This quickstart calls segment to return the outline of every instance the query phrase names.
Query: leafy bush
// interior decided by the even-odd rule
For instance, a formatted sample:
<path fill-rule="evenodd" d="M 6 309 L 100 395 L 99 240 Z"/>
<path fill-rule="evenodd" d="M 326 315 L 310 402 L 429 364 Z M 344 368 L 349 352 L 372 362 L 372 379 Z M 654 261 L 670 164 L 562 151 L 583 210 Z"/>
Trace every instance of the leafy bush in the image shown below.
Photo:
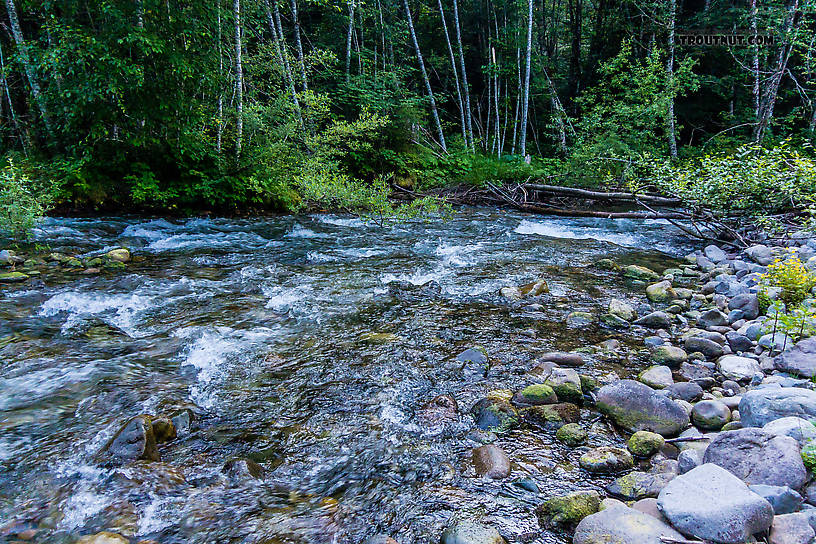
<path fill-rule="evenodd" d="M 18 240 L 27 238 L 38 222 L 42 219 L 53 203 L 54 197 L 53 188 L 35 182 L 18 166 L 13 161 L 9 161 L 7 165 L 0 171 L 0 230 Z"/>
<path fill-rule="evenodd" d="M 688 205 L 734 213 L 743 213 L 760 216 L 789 211 L 816 210 L 816 162 L 811 158 L 792 148 L 787 141 L 771 149 L 755 144 L 741 146 L 735 152 L 704 156 L 698 159 L 678 164 L 665 160 L 644 160 L 642 166 L 644 174 L 663 192 L 679 197 Z"/>
<path fill-rule="evenodd" d="M 816 276 L 808 270 L 797 256 L 793 255 L 786 260 L 778 259 L 768 266 L 768 271 L 762 277 L 763 283 L 780 289 L 779 298 L 790 311 L 802 303 L 816 284 Z"/>

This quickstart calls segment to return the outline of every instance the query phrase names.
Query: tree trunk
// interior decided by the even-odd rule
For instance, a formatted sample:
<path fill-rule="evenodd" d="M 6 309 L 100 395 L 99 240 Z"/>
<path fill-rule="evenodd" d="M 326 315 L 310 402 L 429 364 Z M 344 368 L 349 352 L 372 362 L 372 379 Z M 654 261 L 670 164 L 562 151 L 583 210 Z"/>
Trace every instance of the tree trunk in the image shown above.
<path fill-rule="evenodd" d="M 218 158 L 221 160 L 223 129 L 223 92 L 221 87 L 223 75 L 223 62 L 222 37 L 221 1 L 218 0 L 217 13 L 217 34 L 218 44 L 219 66 L 218 96 L 217 103 L 217 134 L 216 143 Z"/>
<path fill-rule="evenodd" d="M 24 38 L 15 5 L 13 0 L 6 0 L 6 6 L 13 36 L 17 47 L 18 53 L 31 88 L 31 92 L 39 110 L 47 131 L 51 132 L 50 120 L 44 98 L 41 91 L 40 83 L 33 64 L 29 54 L 29 50 Z"/>
<path fill-rule="evenodd" d="M 236 98 L 237 102 L 236 107 L 237 120 L 236 125 L 236 141 L 235 148 L 236 158 L 240 158 L 242 144 L 243 130 L 243 78 L 242 55 L 241 16 L 240 0 L 234 0 L 233 7 L 235 30 L 235 68 L 236 72 L 235 76 Z"/>
<path fill-rule="evenodd" d="M 531 68 L 532 44 L 533 22 L 533 0 L 528 0 L 528 15 L 526 53 L 525 78 L 524 84 L 522 106 L 522 114 L 520 132 L 520 154 L 526 158 L 526 140 L 528 121 Z"/>
<path fill-rule="evenodd" d="M 753 87 L 753 93 L 755 120 L 758 123 L 760 112 L 760 83 L 759 60 L 759 46 L 755 43 L 752 49 L 752 53 Z M 757 0 L 751 0 L 751 30 L 755 39 L 758 34 L 757 23 L 758 10 L 757 9 Z"/>
<path fill-rule="evenodd" d="M 454 21 L 456 33 L 462 81 L 462 89 L 464 101 L 465 117 L 467 128 L 467 143 L 472 150 L 474 150 L 474 144 L 471 109 L 469 87 L 467 79 L 467 75 L 460 28 L 457 0 L 453 0 L 453 7 Z"/>
<path fill-rule="evenodd" d="M 273 39 L 276 55 L 280 64 L 283 68 L 283 74 L 284 82 L 289 92 L 300 125 L 303 126 L 303 121 L 298 97 L 294 82 L 294 80 L 288 60 L 287 53 L 284 48 L 282 37 L 278 30 L 278 28 L 269 5 L 269 0 L 264 0 L 264 5 L 268 23 Z"/>
<path fill-rule="evenodd" d="M 669 100 L 667 110 L 667 132 L 670 154 L 673 159 L 676 159 L 678 155 L 676 139 L 675 114 L 674 111 L 674 71 L 675 36 L 676 0 L 670 0 L 669 4 L 668 41 L 667 78 L 668 82 Z"/>
<path fill-rule="evenodd" d="M 581 53 L 581 27 L 582 7 L 581 0 L 568 0 L 569 24 L 571 36 L 570 57 L 568 72 L 568 89 L 566 103 L 570 110 L 574 112 L 573 103 L 579 92 L 579 84 L 581 76 L 581 65 L 580 61 Z"/>
<path fill-rule="evenodd" d="M 465 119 L 465 112 L 461 89 L 460 81 L 457 67 L 444 12 L 442 0 L 437 0 L 441 18 L 452 70 L 453 71 L 458 108 L 460 112 L 460 121 L 464 144 L 468 147 L 467 130 Z"/>
<path fill-rule="evenodd" d="M 351 49 L 352 51 L 352 40 L 354 28 L 354 24 L 355 0 L 350 0 L 348 5 L 349 15 L 349 20 L 346 41 L 345 77 L 347 85 L 350 83 Z"/>
<path fill-rule="evenodd" d="M 783 76 L 787 68 L 787 64 L 793 48 L 793 40 L 791 40 L 791 34 L 795 34 L 798 30 L 801 21 L 794 26 L 796 16 L 798 8 L 798 0 L 795 0 L 786 19 L 785 32 L 785 38 L 780 49 L 776 69 L 773 74 L 770 82 L 760 106 L 760 116 L 757 125 L 755 139 L 758 143 L 762 140 L 773 116 L 780 83 Z"/>
<path fill-rule="evenodd" d="M 305 59 L 301 38 L 301 31 L 298 12 L 297 0 L 291 0 L 291 7 L 293 19 L 294 35 L 298 56 L 301 78 L 301 84 L 304 91 L 308 89 L 308 82 L 306 70 Z"/>
<path fill-rule="evenodd" d="M 439 144 L 443 151 L 447 152 L 445 140 L 443 131 L 438 113 L 437 106 L 430 83 L 422 55 L 413 23 L 410 9 L 408 4 L 408 0 L 403 0 L 405 10 L 410 34 L 416 53 L 417 59 L 423 79 L 429 101 L 434 122 L 436 127 Z"/>

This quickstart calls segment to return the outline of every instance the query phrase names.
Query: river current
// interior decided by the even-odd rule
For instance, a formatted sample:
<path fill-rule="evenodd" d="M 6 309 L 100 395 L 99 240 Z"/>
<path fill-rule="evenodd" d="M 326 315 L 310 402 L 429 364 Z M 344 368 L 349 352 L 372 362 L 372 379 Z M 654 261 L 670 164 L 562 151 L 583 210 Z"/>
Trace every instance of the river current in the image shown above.
<path fill-rule="evenodd" d="M 443 527 L 456 516 L 480 519 L 496 527 L 512 542 L 561 543 L 566 537 L 540 530 L 533 509 L 548 496 L 598 485 L 577 467 L 581 450 L 558 445 L 552 433 L 521 429 L 498 437 L 514 464 L 512 477 L 498 482 L 476 477 L 470 462 L 471 406 L 491 389 L 519 389 L 537 353 L 576 349 L 617 337 L 624 346 L 615 356 L 592 355 L 581 372 L 601 378 L 613 371 L 622 377 L 642 369 L 647 360 L 641 337 L 592 324 L 569 327 L 565 320 L 570 312 L 585 311 L 597 316 L 613 297 L 645 301 L 642 287 L 591 265 L 602 257 L 664 270 L 690 249 L 676 229 L 662 221 L 547 218 L 485 209 L 463 209 L 449 220 L 380 226 L 347 216 L 321 215 L 242 219 L 50 218 L 35 231 L 35 242 L 50 250 L 87 257 L 115 247 L 130 247 L 135 258 L 124 271 L 91 275 L 44 272 L 38 281 L 0 288 L 0 527 L 9 523 L 37 528 L 37 542 L 71 543 L 80 535 L 107 529 L 129 537 L 167 543 L 361 543 L 373 534 L 387 533 L 403 544 L 437 542 Z M 197 415 L 190 431 L 159 447 L 162 461 L 105 469 L 93 461 L 97 451 L 129 418 L 139 414 L 164 414 L 188 407 Z M 439 426 L 423 424 L 416 413 L 439 394 L 452 394 L 460 409 L 458 420 Z M 551 290 L 533 308 L 498 296 L 501 287 L 528 283 L 544 277 Z M 460 352 L 478 345 L 488 352 L 490 367 L 486 375 L 469 375 L 455 359 Z M 607 425 L 584 408 L 582 418 L 593 446 L 620 442 Z M 252 459 L 266 470 L 263 479 L 229 477 L 222 467 L 234 458 Z M 513 483 L 525 477 L 536 484 L 539 494 Z"/>

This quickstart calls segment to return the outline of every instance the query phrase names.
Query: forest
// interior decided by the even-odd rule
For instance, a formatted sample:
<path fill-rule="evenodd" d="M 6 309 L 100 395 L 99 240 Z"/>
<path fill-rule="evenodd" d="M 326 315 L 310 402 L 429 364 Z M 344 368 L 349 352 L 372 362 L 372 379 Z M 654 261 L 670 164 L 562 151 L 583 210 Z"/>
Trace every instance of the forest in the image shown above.
<path fill-rule="evenodd" d="M 5 0 L 6 16 L 0 24 L 0 137 L 6 186 L 5 200 L 35 191 L 62 209 L 195 211 L 298 210 L 309 206 L 394 212 L 389 196 L 415 197 L 443 187 L 521 184 L 532 180 L 552 185 L 656 191 L 686 200 L 768 215 L 809 211 L 814 187 L 811 139 L 816 128 L 816 53 L 813 0 L 756 1 L 690 0 L 380 0 L 332 2 L 321 0 L 155 0 L 82 2 L 74 0 Z M 701 32 L 739 35 L 741 40 L 706 46 L 688 37 Z M 780 192 L 778 202 L 763 203 L 769 193 Z M 413 209 L 436 206 L 419 198 Z"/>

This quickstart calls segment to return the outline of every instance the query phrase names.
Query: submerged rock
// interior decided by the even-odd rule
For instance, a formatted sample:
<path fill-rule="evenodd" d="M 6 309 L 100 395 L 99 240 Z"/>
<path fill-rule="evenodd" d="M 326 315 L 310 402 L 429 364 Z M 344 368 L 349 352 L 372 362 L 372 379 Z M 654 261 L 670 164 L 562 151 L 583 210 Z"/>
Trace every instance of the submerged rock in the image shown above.
<path fill-rule="evenodd" d="M 623 268 L 623 275 L 625 277 L 642 281 L 651 281 L 659 279 L 659 274 L 651 269 L 637 265 L 629 265 Z"/>
<path fill-rule="evenodd" d="M 679 404 L 644 384 L 631 380 L 623 380 L 603 387 L 597 393 L 597 405 L 600 411 L 614 420 L 616 424 L 630 432 L 645 430 L 651 431 L 665 436 L 677 434 L 689 425 L 689 415 Z"/>
<path fill-rule="evenodd" d="M 502 479 L 510 476 L 511 468 L 510 459 L 502 449 L 493 444 L 487 444 L 474 449 L 472 453 L 472 461 L 477 475 L 482 476 L 486 476 L 492 479 Z"/>
<path fill-rule="evenodd" d="M 112 465 L 119 465 L 138 460 L 159 461 L 159 456 L 150 416 L 146 415 L 141 415 L 132 418 L 106 443 L 96 456 L 103 464 Z"/>
<path fill-rule="evenodd" d="M 669 482 L 658 496 L 658 507 L 675 528 L 692 537 L 719 543 L 730 544 L 744 543 L 753 534 L 769 529 L 773 518 L 773 510 L 770 503 L 750 490 L 745 483 L 723 468 L 709 463 L 695 468 Z"/>
<path fill-rule="evenodd" d="M 587 432 L 581 426 L 576 423 L 570 423 L 561 427 L 556 434 L 556 439 L 568 446 L 574 447 L 586 443 L 588 436 Z"/>
<path fill-rule="evenodd" d="M 246 480 L 259 480 L 263 479 L 265 471 L 260 465 L 249 459 L 241 458 L 235 458 L 227 461 L 221 470 L 234 482 L 238 482 Z"/>
<path fill-rule="evenodd" d="M 580 419 L 580 410 L 576 405 L 569 403 L 560 403 L 556 404 L 533 406 L 523 410 L 523 415 L 525 422 L 534 427 L 547 430 L 556 430 L 569 423 L 577 423 Z"/>
<path fill-rule="evenodd" d="M 106 531 L 104 531 L 93 535 L 87 535 L 80 538 L 77 542 L 77 544 L 128 544 L 129 540 L 121 535 Z"/>
<path fill-rule="evenodd" d="M 514 407 L 507 402 L 496 399 L 485 398 L 475 404 L 471 411 L 475 418 L 477 427 L 482 430 L 492 431 L 499 433 L 507 431 L 519 425 L 519 418 L 518 413 Z"/>

